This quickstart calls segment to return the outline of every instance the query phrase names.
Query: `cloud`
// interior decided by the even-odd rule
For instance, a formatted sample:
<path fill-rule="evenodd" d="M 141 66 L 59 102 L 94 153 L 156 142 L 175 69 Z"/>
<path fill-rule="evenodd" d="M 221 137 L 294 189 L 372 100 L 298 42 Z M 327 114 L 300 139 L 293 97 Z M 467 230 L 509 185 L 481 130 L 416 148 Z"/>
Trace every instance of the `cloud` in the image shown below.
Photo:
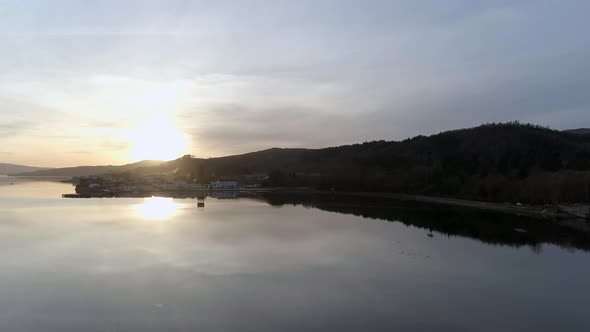
<path fill-rule="evenodd" d="M 199 119 L 206 119 L 205 125 L 188 129 L 196 145 L 216 156 L 265 149 L 273 147 L 323 147 L 338 144 L 353 143 L 359 141 L 359 129 L 354 127 L 358 117 L 347 115 L 335 116 L 328 112 L 303 106 L 289 106 L 261 109 L 239 104 L 231 104 L 216 106 L 206 111 L 201 110 L 197 112 L 184 114 L 183 118 L 188 123 L 199 123 Z"/>
<path fill-rule="evenodd" d="M 380 84 L 372 91 L 361 89 L 349 93 L 356 98 L 362 99 L 364 103 L 342 103 L 348 96 L 346 89 L 334 90 L 338 102 L 332 102 L 322 93 L 314 95 L 318 103 L 306 103 L 306 98 L 276 98 L 284 93 L 280 82 L 270 87 L 273 97 L 261 103 L 242 104 L 238 103 L 208 105 L 183 114 L 183 122 L 201 124 L 195 128 L 188 127 L 196 142 L 209 151 L 216 151 L 220 154 L 238 153 L 277 146 L 294 147 L 320 147 L 380 139 L 401 139 L 421 134 L 435 133 L 443 130 L 477 125 L 483 123 L 516 120 L 550 125 L 560 129 L 576 127 L 580 120 L 590 121 L 587 111 L 590 107 L 590 98 L 584 93 L 590 89 L 590 63 L 585 63 L 587 56 L 584 52 L 540 59 L 523 67 L 518 63 L 502 66 L 495 70 L 482 70 L 476 73 L 461 74 L 446 84 L 444 79 L 438 79 L 423 87 L 406 87 L 403 93 L 390 93 L 387 84 Z M 290 83 L 285 90 L 302 87 Z M 308 85 L 310 91 L 315 89 L 313 82 Z M 252 83 L 266 85 L 263 80 Z"/>
<path fill-rule="evenodd" d="M 508 66 L 497 70 L 492 74 L 481 75 L 467 85 L 454 87 L 441 95 L 427 95 L 414 99 L 413 103 L 396 105 L 394 101 L 380 110 L 369 112 L 360 126 L 374 125 L 374 134 L 384 133 L 388 130 L 380 124 L 402 125 L 397 138 L 411 136 L 422 133 L 431 133 L 447 129 L 477 125 L 484 122 L 497 122 L 513 120 L 537 123 L 563 129 L 575 127 L 583 123 L 590 126 L 590 97 L 585 92 L 590 90 L 590 64 L 586 60 L 590 55 L 590 51 L 546 59 L 538 63 L 531 63 L 525 68 Z"/>
<path fill-rule="evenodd" d="M 28 129 L 32 129 L 41 126 L 45 126 L 63 117 L 63 112 L 37 104 L 24 98 L 20 98 L 6 93 L 0 85 L 0 127 L 5 133 L 9 131 L 16 135 L 21 133 Z"/>
<path fill-rule="evenodd" d="M 33 122 L 27 121 L 14 121 L 4 122 L 0 121 L 0 137 L 12 137 L 21 135 L 29 129 L 35 126 Z"/>
<path fill-rule="evenodd" d="M 101 147 L 109 151 L 124 151 L 129 149 L 129 143 L 127 142 L 114 141 L 110 138 L 108 138 L 102 142 Z"/>
<path fill-rule="evenodd" d="M 85 122 L 82 126 L 86 128 L 121 128 L 122 126 L 120 122 L 112 121 L 104 120 L 106 121 L 94 121 L 86 123 Z"/>
<path fill-rule="evenodd" d="M 127 148 L 115 140 L 105 143 L 104 137 L 113 137 L 147 118 L 165 118 L 193 137 L 194 153 L 212 155 L 244 152 L 276 146 L 319 147 L 377 139 L 398 139 L 493 121 L 523 120 L 559 128 L 590 126 L 589 98 L 590 78 L 590 34 L 584 34 L 590 2 L 578 0 L 559 2 L 527 1 L 370 1 L 303 1 L 281 2 L 252 1 L 246 6 L 232 2 L 104 2 L 93 4 L 42 2 L 31 5 L 0 4 L 0 53 L 0 107 L 2 138 L 21 145 L 30 137 L 50 138 L 55 146 L 78 152 L 90 147 L 98 149 L 97 160 L 109 159 L 108 151 L 121 152 Z"/>

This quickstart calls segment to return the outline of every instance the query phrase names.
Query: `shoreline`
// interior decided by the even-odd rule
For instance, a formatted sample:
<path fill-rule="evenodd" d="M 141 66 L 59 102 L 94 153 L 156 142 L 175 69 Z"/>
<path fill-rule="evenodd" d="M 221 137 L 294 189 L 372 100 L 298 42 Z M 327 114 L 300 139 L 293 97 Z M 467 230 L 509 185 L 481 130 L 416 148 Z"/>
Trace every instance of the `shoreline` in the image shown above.
<path fill-rule="evenodd" d="M 289 194 L 315 194 L 341 196 L 372 197 L 441 205 L 462 207 L 519 215 L 542 219 L 573 220 L 587 221 L 590 226 L 590 216 L 588 213 L 590 210 L 589 204 L 560 204 L 538 205 L 517 205 L 506 203 L 485 202 L 445 197 L 379 192 L 364 192 L 328 191 L 305 188 L 291 188 L 278 187 L 274 188 L 238 189 L 194 190 L 159 191 L 152 191 L 133 193 L 115 193 L 108 195 L 81 194 L 63 195 L 63 197 L 72 198 L 126 197 L 146 197 L 162 195 L 169 197 L 187 198 L 200 196 L 215 192 L 231 192 L 249 194 L 278 193 Z"/>
<path fill-rule="evenodd" d="M 514 214 L 547 219 L 560 219 L 583 218 L 573 214 L 565 212 L 559 209 L 558 205 L 550 205 L 546 206 L 536 205 L 515 205 L 507 203 L 500 203 L 476 201 L 445 197 L 387 193 L 357 192 L 351 193 L 341 192 L 336 195 L 348 195 L 364 197 L 388 198 L 398 200 L 442 205 L 462 207 L 491 211 Z"/>
<path fill-rule="evenodd" d="M 347 196 L 383 198 L 405 201 L 461 207 L 513 214 L 545 219 L 584 219 L 590 217 L 587 213 L 584 216 L 574 212 L 573 206 L 577 206 L 583 209 L 589 209 L 589 204 L 559 204 L 537 205 L 517 205 L 506 203 L 485 202 L 438 196 L 430 196 L 406 194 L 378 192 L 355 192 L 337 191 L 305 190 L 290 190 L 282 188 L 270 188 L 267 192 L 288 193 L 292 193 L 329 194 L 337 196 Z M 563 210 L 571 210 L 568 212 Z"/>
<path fill-rule="evenodd" d="M 554 222 L 563 227 L 582 232 L 590 233 L 590 206 L 587 204 L 568 204 L 540 205 L 515 205 L 507 203 L 501 203 L 485 202 L 443 197 L 405 194 L 370 192 L 337 192 L 313 190 L 311 191 L 296 191 L 281 190 L 273 192 L 282 193 L 310 193 L 339 196 L 383 198 L 404 201 L 449 206 L 480 210 L 528 217 L 542 221 L 547 221 Z M 579 213 L 581 210 L 585 211 L 583 215 Z"/>

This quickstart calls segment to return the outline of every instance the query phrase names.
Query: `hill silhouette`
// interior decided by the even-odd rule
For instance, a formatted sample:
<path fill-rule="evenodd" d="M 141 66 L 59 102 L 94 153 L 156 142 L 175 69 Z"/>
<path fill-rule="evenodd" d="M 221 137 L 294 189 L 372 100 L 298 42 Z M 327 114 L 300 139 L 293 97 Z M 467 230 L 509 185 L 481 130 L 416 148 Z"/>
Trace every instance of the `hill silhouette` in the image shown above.
<path fill-rule="evenodd" d="M 537 203 L 562 202 L 590 202 L 590 136 L 554 130 L 534 125 L 512 122 L 499 124 L 488 124 L 473 128 L 448 131 L 430 136 L 418 136 L 401 141 L 376 141 L 319 149 L 287 149 L 275 148 L 246 154 L 207 159 L 195 158 L 188 156 L 153 167 L 134 170 L 130 175 L 138 175 L 153 172 L 172 172 L 182 179 L 203 182 L 220 178 L 241 180 L 247 175 L 265 173 L 269 175 L 266 184 L 270 186 L 307 186 L 323 189 L 366 191 L 381 191 L 456 197 L 481 200 Z"/>
<path fill-rule="evenodd" d="M 111 165 L 105 166 L 83 166 L 60 168 L 42 170 L 13 174 L 11 175 L 24 176 L 78 176 L 101 175 L 106 174 L 127 172 L 142 167 L 153 167 L 161 164 L 163 161 L 156 161 L 148 160 L 124 165 L 116 166 Z"/>
<path fill-rule="evenodd" d="M 590 134 L 590 128 L 579 128 L 577 129 L 573 129 L 565 130 L 565 132 L 584 135 Z"/>
<path fill-rule="evenodd" d="M 7 175 L 24 172 L 29 172 L 49 169 L 50 168 L 41 167 L 37 167 L 21 165 L 6 163 L 0 163 L 0 174 L 3 175 Z"/>

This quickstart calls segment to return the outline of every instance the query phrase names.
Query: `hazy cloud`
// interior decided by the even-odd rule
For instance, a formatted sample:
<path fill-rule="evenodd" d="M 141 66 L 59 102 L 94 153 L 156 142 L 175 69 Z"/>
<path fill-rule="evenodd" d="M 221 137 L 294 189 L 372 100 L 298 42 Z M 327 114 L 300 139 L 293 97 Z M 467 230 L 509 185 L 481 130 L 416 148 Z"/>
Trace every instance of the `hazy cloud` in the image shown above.
<path fill-rule="evenodd" d="M 86 128 L 120 128 L 121 126 L 122 125 L 118 122 L 112 121 L 95 121 L 91 122 L 85 123 L 82 126 Z"/>
<path fill-rule="evenodd" d="M 0 119 L 0 137 L 10 137 L 19 135 L 25 131 L 33 126 L 33 122 L 23 121 L 18 121 L 2 122 Z"/>
<path fill-rule="evenodd" d="M 192 138 L 193 154 L 214 155 L 244 152 L 276 146 L 318 147 L 376 139 L 397 139 L 488 122 L 517 120 L 562 128 L 590 126 L 589 98 L 590 78 L 590 38 L 586 16 L 590 3 L 582 0 L 558 1 L 354 1 L 249 1 L 102 1 L 98 4 L 75 1 L 30 2 L 8 1 L 0 3 L 0 127 L 2 140 L 22 134 L 72 137 L 50 141 L 57 147 L 67 147 L 69 151 L 82 151 L 89 146 L 102 150 L 95 157 L 98 162 L 109 158 L 108 149 L 122 155 L 126 148 L 117 135 L 147 118 L 168 118 Z M 10 139 L 12 154 L 23 154 L 21 146 L 35 147 L 24 138 Z"/>
<path fill-rule="evenodd" d="M 121 142 L 113 141 L 112 139 L 108 138 L 100 145 L 105 149 L 115 151 L 125 150 L 128 149 L 129 145 L 127 142 Z"/>

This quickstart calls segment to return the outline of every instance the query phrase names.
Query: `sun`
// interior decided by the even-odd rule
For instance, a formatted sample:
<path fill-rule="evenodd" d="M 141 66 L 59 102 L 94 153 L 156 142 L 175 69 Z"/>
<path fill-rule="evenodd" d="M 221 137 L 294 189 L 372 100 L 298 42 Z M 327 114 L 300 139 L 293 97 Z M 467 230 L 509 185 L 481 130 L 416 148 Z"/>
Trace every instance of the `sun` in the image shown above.
<path fill-rule="evenodd" d="M 154 120 L 132 129 L 125 133 L 124 138 L 128 143 L 129 149 L 128 151 L 130 159 L 135 161 L 146 160 L 172 160 L 178 158 L 187 153 L 188 145 L 188 140 L 184 134 L 170 123 L 166 121 L 160 121 Z"/>

